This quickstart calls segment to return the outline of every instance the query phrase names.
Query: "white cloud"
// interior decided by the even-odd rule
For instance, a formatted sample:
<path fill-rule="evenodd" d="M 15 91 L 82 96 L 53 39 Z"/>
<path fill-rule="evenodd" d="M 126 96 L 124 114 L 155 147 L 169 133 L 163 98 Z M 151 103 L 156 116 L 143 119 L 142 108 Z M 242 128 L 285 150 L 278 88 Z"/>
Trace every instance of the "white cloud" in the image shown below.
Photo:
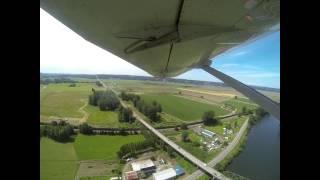
<path fill-rule="evenodd" d="M 137 67 L 114 55 L 85 40 L 48 14 L 44 10 L 40 9 L 40 72 L 57 73 L 78 73 L 97 74 L 97 73 L 112 74 L 145 75 L 149 75 L 149 74 Z"/>

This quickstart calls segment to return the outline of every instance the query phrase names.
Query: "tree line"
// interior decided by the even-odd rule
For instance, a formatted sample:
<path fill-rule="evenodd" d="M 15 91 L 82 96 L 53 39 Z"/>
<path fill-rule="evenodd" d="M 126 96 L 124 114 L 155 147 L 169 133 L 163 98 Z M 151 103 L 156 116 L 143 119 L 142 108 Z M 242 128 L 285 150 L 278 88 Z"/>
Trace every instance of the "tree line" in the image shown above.
<path fill-rule="evenodd" d="M 72 135 L 74 135 L 74 131 L 72 126 L 64 121 L 59 121 L 58 123 L 55 121 L 54 120 L 51 124 L 47 125 L 40 126 L 40 138 L 43 137 L 47 137 L 60 142 L 64 142 L 70 140 Z"/>
<path fill-rule="evenodd" d="M 132 94 L 123 92 L 121 92 L 120 97 L 123 100 L 127 101 L 131 101 L 136 108 L 142 113 L 150 119 L 151 121 L 156 122 L 160 121 L 160 116 L 161 115 L 157 114 L 162 112 L 162 108 L 160 104 L 155 101 L 154 101 L 150 104 L 141 99 L 139 95 Z"/>
<path fill-rule="evenodd" d="M 94 89 L 92 89 L 92 93 L 93 94 L 89 95 L 89 104 L 93 106 L 98 106 L 101 111 L 104 111 L 109 110 L 113 111 L 118 108 L 118 107 L 120 103 L 115 94 L 111 91 L 110 90 L 106 91 L 97 91 Z"/>
<path fill-rule="evenodd" d="M 45 79 L 40 79 L 40 84 L 49 85 L 47 84 L 54 83 L 76 83 L 77 81 L 67 78 L 55 78 L 53 79 L 47 78 Z"/>
<path fill-rule="evenodd" d="M 154 145 L 154 143 L 149 140 L 145 140 L 145 141 L 138 142 L 125 144 L 126 145 L 122 145 L 117 153 L 117 154 L 120 159 L 124 156 L 127 155 L 131 156 L 135 156 L 137 152 L 138 151 L 143 150 L 149 147 Z"/>

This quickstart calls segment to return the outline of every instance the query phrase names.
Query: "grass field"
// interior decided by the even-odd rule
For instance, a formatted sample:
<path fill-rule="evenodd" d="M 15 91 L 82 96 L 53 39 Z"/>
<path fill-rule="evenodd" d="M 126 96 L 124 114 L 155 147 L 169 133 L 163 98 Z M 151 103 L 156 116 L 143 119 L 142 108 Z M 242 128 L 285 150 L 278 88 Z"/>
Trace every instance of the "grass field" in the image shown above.
<path fill-rule="evenodd" d="M 73 143 L 58 143 L 50 139 L 46 138 L 41 138 L 40 145 L 40 179 L 47 180 L 69 180 L 74 179 L 75 173 L 76 175 L 77 165 L 77 158 L 73 145 Z"/>
<path fill-rule="evenodd" d="M 222 102 L 227 105 L 232 106 L 232 107 L 237 109 L 237 112 L 241 112 L 243 107 L 246 107 L 247 110 L 253 110 L 257 108 L 258 106 L 255 104 L 250 104 L 250 101 L 248 100 L 242 100 L 232 99 L 230 100 Z"/>
<path fill-rule="evenodd" d="M 51 116 L 64 117 L 70 117 L 79 118 L 83 117 L 83 114 L 79 112 L 79 108 L 85 104 L 88 100 L 88 96 L 91 92 L 91 88 L 99 89 L 95 84 L 91 83 L 77 83 L 77 87 L 69 87 L 69 83 L 61 83 L 57 84 L 51 84 L 44 86 L 40 92 L 40 113 L 42 118 Z"/>
<path fill-rule="evenodd" d="M 112 160 L 117 159 L 117 155 L 116 153 L 120 148 L 122 145 L 133 142 L 143 141 L 144 137 L 141 135 L 119 136 L 112 136 L 98 135 L 88 136 L 80 134 L 79 134 L 76 139 L 76 140 L 74 144 L 77 155 L 79 160 L 94 160 L 98 159 L 103 160 Z"/>
<path fill-rule="evenodd" d="M 209 104 L 202 103 L 171 95 L 162 94 L 155 95 L 157 94 L 144 94 L 140 96 L 146 101 L 151 103 L 154 100 L 161 104 L 163 111 L 180 119 L 186 121 L 192 121 L 201 119 L 203 112 L 210 110 L 216 111 L 215 112 L 217 116 L 224 115 L 228 113 L 229 112 L 217 106 Z"/>
<path fill-rule="evenodd" d="M 223 129 L 227 123 L 231 123 L 231 127 L 234 127 L 234 124 L 237 120 L 237 129 L 236 127 L 235 131 L 238 131 L 244 122 L 247 118 L 248 117 L 238 117 L 229 122 L 222 122 L 217 125 L 213 126 L 204 126 L 204 128 L 214 132 L 222 136 L 223 136 Z"/>

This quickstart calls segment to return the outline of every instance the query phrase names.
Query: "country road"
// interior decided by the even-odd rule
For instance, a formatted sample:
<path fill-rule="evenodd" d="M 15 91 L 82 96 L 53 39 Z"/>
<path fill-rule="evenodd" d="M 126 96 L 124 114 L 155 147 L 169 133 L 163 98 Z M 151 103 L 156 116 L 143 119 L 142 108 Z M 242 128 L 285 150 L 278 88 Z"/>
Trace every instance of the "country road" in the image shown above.
<path fill-rule="evenodd" d="M 248 124 L 248 122 L 249 118 L 248 117 L 240 129 L 236 136 L 230 144 L 221 152 L 212 160 L 208 163 L 208 166 L 213 167 L 225 158 L 235 147 L 239 142 L 243 134 L 247 128 Z M 187 180 L 194 180 L 203 175 L 204 173 L 200 170 L 198 170 L 196 171 L 184 179 Z"/>
<path fill-rule="evenodd" d="M 176 151 L 189 160 L 194 164 L 204 171 L 211 175 L 213 177 L 215 177 L 219 179 L 229 179 L 223 175 L 223 174 L 212 168 L 208 166 L 203 162 L 198 159 L 188 152 L 181 148 L 176 144 L 150 125 L 141 118 L 141 116 L 134 111 L 133 112 L 134 117 L 138 120 L 147 128 L 153 133 L 170 146 Z M 97 80 L 107 89 L 110 89 L 117 94 L 113 89 L 108 87 L 100 80 L 99 80 L 97 76 Z M 128 106 L 120 99 L 119 99 L 122 106 L 126 108 Z"/>

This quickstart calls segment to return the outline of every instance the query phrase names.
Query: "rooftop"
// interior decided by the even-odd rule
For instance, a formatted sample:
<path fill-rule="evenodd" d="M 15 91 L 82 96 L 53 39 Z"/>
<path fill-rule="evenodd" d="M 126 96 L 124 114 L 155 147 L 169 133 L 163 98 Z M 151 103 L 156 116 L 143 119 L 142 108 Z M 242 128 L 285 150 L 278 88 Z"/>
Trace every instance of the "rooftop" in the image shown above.
<path fill-rule="evenodd" d="M 132 162 L 131 164 L 133 171 L 141 171 L 139 170 L 155 166 L 152 160 L 148 159 L 148 160 L 139 161 L 135 162 Z"/>
<path fill-rule="evenodd" d="M 160 171 L 158 172 L 153 174 L 153 179 L 156 180 L 166 180 L 172 178 L 176 176 L 176 171 L 172 168 L 168 168 L 170 169 L 166 169 L 162 171 Z"/>

